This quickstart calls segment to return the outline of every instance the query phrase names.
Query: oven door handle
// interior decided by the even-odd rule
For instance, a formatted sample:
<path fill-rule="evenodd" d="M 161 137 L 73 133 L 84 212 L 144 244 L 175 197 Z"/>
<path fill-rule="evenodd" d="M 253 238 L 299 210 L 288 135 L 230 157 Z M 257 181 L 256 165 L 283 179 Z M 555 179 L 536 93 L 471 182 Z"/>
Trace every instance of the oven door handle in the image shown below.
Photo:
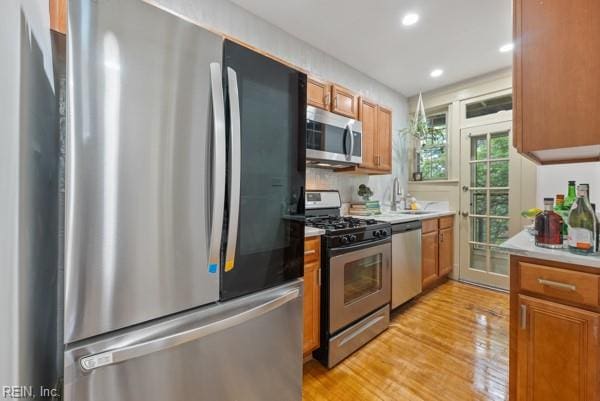
<path fill-rule="evenodd" d="M 385 245 L 383 244 L 391 243 L 391 237 L 387 237 L 383 239 L 355 245 L 332 248 L 329 251 L 331 256 L 335 256 L 347 253 L 361 250 L 366 249 L 380 245 Z"/>

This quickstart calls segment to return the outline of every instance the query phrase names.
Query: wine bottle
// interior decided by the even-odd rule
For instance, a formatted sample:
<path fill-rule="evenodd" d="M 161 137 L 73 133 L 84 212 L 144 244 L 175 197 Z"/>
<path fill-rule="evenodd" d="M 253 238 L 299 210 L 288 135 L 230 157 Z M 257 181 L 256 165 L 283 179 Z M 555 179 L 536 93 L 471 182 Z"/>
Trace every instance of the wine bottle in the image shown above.
<path fill-rule="evenodd" d="M 564 207 L 566 210 L 570 210 L 572 206 L 575 202 L 577 198 L 576 193 L 576 181 L 569 181 L 568 184 L 568 192 L 567 196 L 564 201 Z"/>
<path fill-rule="evenodd" d="M 586 255 L 596 253 L 598 245 L 597 241 L 598 229 L 598 221 L 593 211 L 588 197 L 586 185 L 579 185 L 577 189 L 577 198 L 570 211 L 568 219 L 568 246 L 570 251 L 574 253 Z"/>

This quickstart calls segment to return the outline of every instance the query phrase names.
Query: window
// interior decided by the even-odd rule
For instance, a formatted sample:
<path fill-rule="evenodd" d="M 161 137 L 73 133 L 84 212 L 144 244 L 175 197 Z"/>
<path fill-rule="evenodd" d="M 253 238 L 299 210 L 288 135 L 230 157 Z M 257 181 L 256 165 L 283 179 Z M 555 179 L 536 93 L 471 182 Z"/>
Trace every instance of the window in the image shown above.
<path fill-rule="evenodd" d="M 495 97 L 466 104 L 466 118 L 469 119 L 499 113 L 499 112 L 512 110 L 512 94 L 509 94 L 501 96 Z"/>
<path fill-rule="evenodd" d="M 423 180 L 444 180 L 448 178 L 448 143 L 447 112 L 431 114 L 427 118 L 427 124 L 430 129 L 427 135 L 420 140 L 420 149 L 417 149 L 416 158 L 418 169 L 421 172 Z"/>

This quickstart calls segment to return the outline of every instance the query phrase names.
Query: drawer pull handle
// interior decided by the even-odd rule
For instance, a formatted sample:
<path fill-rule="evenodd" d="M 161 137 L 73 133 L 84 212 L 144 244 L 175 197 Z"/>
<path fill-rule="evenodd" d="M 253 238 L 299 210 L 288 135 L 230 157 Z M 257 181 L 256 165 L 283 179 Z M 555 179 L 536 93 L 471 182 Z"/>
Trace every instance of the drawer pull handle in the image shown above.
<path fill-rule="evenodd" d="M 545 279 L 541 278 L 538 278 L 538 282 L 539 284 L 558 289 L 573 291 L 576 291 L 576 286 L 572 284 L 563 283 Z"/>
<path fill-rule="evenodd" d="M 317 251 L 313 249 L 314 250 L 309 250 L 304 252 L 304 254 L 305 256 L 312 255 L 317 253 Z"/>

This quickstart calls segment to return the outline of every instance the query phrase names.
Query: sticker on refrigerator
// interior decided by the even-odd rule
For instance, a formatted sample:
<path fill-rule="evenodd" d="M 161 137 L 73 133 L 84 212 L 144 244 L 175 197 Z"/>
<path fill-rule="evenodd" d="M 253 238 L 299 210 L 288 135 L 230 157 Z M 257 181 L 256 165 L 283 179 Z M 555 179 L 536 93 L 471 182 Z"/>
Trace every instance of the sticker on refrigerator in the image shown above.
<path fill-rule="evenodd" d="M 211 263 L 213 264 L 209 264 L 208 271 L 210 273 L 217 273 L 218 269 L 218 265 L 215 263 Z"/>

